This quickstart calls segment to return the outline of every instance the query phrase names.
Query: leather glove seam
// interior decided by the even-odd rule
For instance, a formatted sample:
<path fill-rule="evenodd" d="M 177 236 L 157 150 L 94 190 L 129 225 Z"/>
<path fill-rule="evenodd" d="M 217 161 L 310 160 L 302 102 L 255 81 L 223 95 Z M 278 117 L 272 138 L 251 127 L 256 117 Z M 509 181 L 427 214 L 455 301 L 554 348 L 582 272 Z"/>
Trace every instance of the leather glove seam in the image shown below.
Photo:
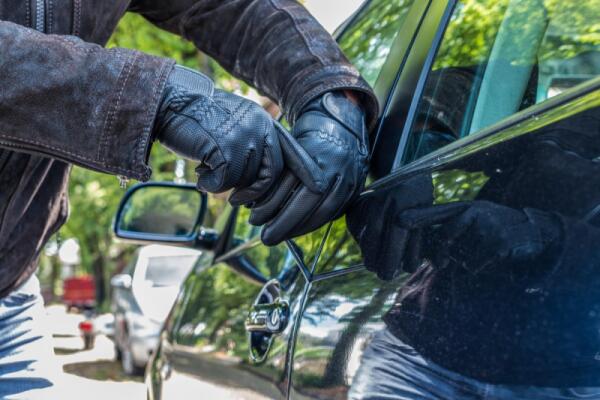
<path fill-rule="evenodd" d="M 237 127 L 240 125 L 240 121 L 251 111 L 252 105 L 255 103 L 247 102 L 240 102 L 232 112 L 228 116 L 220 127 L 216 132 L 219 137 L 225 137 Z"/>

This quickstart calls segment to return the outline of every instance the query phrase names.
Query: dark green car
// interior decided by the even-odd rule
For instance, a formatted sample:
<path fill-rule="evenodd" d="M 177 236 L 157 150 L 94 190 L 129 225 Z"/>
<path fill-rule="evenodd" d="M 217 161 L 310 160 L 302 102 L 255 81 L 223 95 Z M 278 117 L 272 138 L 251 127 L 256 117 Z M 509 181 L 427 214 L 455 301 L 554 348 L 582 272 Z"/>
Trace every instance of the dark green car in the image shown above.
<path fill-rule="evenodd" d="M 159 345 L 146 371 L 149 399 L 541 399 L 600 398 L 600 77 L 600 0 L 370 0 L 337 32 L 341 47 L 373 86 L 382 105 L 379 123 L 373 133 L 371 171 L 367 189 L 344 217 L 312 233 L 274 247 L 261 245 L 258 228 L 247 224 L 248 210 L 228 207 L 223 199 L 203 196 L 184 185 L 151 184 L 134 187 L 125 198 L 116 223 L 117 236 L 132 240 L 179 244 L 203 249 L 202 257 L 185 282 L 161 334 Z"/>

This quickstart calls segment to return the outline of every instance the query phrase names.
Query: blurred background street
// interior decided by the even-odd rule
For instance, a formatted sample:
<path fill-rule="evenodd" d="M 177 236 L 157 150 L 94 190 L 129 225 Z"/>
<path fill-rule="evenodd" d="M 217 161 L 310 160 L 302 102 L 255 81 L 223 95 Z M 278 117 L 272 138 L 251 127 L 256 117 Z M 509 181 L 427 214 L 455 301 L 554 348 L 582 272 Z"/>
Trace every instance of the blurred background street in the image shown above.
<path fill-rule="evenodd" d="M 48 316 L 48 330 L 52 331 L 54 349 L 59 363 L 64 370 L 63 379 L 59 384 L 69 388 L 65 395 L 64 400 L 85 398 L 86 400 L 107 399 L 116 400 L 145 398 L 145 389 L 141 376 L 128 376 L 124 374 L 119 362 L 115 360 L 114 342 L 107 337 L 105 332 L 101 332 L 97 335 L 95 345 L 91 350 L 83 350 L 83 341 L 79 332 L 78 325 L 84 318 L 82 314 L 67 313 L 66 307 L 59 305 L 47 306 Z"/>

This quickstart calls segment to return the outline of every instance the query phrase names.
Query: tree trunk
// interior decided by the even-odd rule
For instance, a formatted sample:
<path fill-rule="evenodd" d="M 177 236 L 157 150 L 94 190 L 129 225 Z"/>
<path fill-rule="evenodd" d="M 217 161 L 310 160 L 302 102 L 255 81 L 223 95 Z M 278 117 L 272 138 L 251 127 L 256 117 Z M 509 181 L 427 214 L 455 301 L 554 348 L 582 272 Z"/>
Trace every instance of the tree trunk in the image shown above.
<path fill-rule="evenodd" d="M 51 302 L 55 302 L 57 299 L 56 289 L 56 285 L 60 277 L 60 271 L 61 267 L 57 256 L 49 257 L 50 266 L 51 270 L 50 275 L 50 286 Z"/>
<path fill-rule="evenodd" d="M 92 271 L 94 276 L 96 293 L 96 304 L 99 308 L 104 302 L 106 298 L 106 290 L 105 267 L 104 269 L 105 264 L 104 259 L 100 256 L 98 256 L 93 259 L 92 264 Z"/>

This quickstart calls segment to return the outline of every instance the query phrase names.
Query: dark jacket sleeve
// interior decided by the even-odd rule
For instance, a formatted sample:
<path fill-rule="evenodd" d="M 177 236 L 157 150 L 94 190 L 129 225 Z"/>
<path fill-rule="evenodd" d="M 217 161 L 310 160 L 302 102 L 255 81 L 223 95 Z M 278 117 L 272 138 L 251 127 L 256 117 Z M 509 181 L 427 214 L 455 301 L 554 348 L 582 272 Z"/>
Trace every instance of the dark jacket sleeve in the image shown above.
<path fill-rule="evenodd" d="M 151 172 L 146 163 L 152 125 L 166 78 L 173 65 L 173 61 L 149 56 L 133 51 L 121 49 L 106 49 L 70 36 L 47 35 L 9 22 L 0 21 L 0 146 L 18 151 L 46 155 L 89 168 L 142 180 L 147 180 Z"/>
<path fill-rule="evenodd" d="M 289 121 L 293 123 L 304 106 L 311 100 L 328 91 L 339 89 L 350 89 L 361 93 L 369 121 L 373 122 L 377 114 L 377 100 L 371 89 L 343 54 L 333 39 L 318 23 L 303 6 L 294 0 L 133 0 L 130 10 L 141 14 L 152 22 L 165 29 L 178 34 L 194 42 L 197 47 L 215 59 L 227 70 L 279 103 Z"/>

